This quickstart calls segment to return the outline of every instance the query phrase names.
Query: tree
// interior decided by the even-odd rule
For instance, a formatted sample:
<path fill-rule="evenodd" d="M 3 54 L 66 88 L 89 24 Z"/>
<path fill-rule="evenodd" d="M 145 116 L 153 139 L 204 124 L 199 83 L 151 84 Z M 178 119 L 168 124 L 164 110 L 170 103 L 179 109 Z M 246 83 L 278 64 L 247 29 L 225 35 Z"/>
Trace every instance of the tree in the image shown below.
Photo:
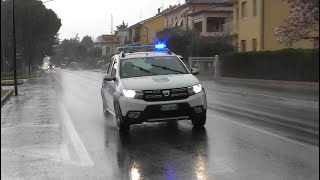
<path fill-rule="evenodd" d="M 119 31 L 120 30 L 125 30 L 128 26 L 128 24 L 125 24 L 124 20 L 122 23 L 123 24 L 121 24 L 118 26 L 116 26 L 117 30 L 114 31 L 114 33 L 116 36 Z"/>
<path fill-rule="evenodd" d="M 158 41 L 162 42 L 166 42 L 168 48 L 177 54 L 181 55 L 187 60 L 189 56 L 208 57 L 234 51 L 234 49 L 231 43 L 231 39 L 228 37 L 208 37 L 200 36 L 200 33 L 196 31 L 183 31 L 178 28 L 170 28 L 172 29 L 167 29 L 157 34 Z"/>
<path fill-rule="evenodd" d="M 53 55 L 52 46 L 58 43 L 58 32 L 61 26 L 61 20 L 57 16 L 54 11 L 45 7 L 41 1 L 35 0 L 15 0 L 16 34 L 16 43 L 17 51 L 20 55 L 19 56 L 21 59 L 17 62 L 21 65 L 22 63 L 27 64 L 30 62 L 33 64 L 38 64 L 42 63 L 42 58 L 46 55 Z M 1 36 L 2 34 L 1 40 L 4 52 L 3 56 L 0 60 L 7 59 L 12 59 L 12 13 L 12 0 L 1 0 Z M 8 61 L 12 63 L 12 60 Z"/>
<path fill-rule="evenodd" d="M 55 47 L 55 55 L 51 58 L 56 60 L 56 62 L 58 62 L 68 64 L 73 61 L 77 62 L 84 67 L 88 67 L 96 65 L 96 61 L 101 55 L 101 49 L 97 47 L 95 48 L 91 37 L 87 35 L 82 38 L 81 43 L 79 40 L 78 33 L 76 36 L 69 39 L 64 39 L 59 45 Z"/>
<path fill-rule="evenodd" d="M 319 31 L 319 0 L 282 0 L 288 4 L 290 10 L 289 12 L 290 16 L 286 19 L 285 24 L 275 29 L 276 34 L 278 37 L 278 42 L 282 43 L 289 47 L 291 47 L 294 43 L 299 41 L 303 39 L 312 39 L 316 34 L 318 37 Z"/>
<path fill-rule="evenodd" d="M 84 36 L 80 43 L 81 45 L 88 49 L 95 47 L 94 46 L 94 42 L 90 36 L 86 35 L 87 36 Z"/>

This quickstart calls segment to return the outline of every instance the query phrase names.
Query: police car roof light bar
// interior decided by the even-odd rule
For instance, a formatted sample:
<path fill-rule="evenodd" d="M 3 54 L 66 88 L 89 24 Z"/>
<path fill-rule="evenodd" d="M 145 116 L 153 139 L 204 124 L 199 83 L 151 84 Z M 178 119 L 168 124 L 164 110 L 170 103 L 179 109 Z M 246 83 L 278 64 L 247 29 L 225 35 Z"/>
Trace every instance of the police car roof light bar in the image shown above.
<path fill-rule="evenodd" d="M 168 48 L 167 49 L 165 44 L 158 44 L 156 45 L 148 45 L 136 46 L 132 46 L 118 47 L 117 50 L 120 54 L 123 50 L 123 52 L 128 53 L 137 52 L 135 51 L 140 52 L 138 51 L 143 52 L 160 51 L 165 51 L 169 53 L 170 55 L 171 51 Z"/>

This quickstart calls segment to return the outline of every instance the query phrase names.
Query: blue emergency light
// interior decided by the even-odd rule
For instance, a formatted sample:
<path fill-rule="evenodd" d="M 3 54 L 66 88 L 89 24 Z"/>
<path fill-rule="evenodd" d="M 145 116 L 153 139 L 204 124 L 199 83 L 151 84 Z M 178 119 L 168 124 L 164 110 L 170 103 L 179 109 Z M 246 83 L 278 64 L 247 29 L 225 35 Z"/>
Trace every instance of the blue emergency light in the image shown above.
<path fill-rule="evenodd" d="M 155 50 L 165 50 L 166 48 L 166 44 L 162 43 L 157 44 L 155 46 Z"/>

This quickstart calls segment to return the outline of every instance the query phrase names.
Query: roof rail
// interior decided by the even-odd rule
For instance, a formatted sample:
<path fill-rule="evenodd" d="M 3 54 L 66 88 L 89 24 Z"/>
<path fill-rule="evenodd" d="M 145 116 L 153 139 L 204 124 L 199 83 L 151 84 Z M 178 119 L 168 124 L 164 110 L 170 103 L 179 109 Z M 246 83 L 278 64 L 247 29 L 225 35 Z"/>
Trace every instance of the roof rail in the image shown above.
<path fill-rule="evenodd" d="M 143 45 L 139 46 L 130 46 L 118 47 L 117 50 L 119 53 L 123 51 L 123 52 L 127 53 L 138 52 L 144 52 L 157 51 L 161 52 L 162 51 L 168 51 L 166 52 L 171 53 L 171 52 L 167 47 L 166 49 L 165 44 L 163 47 L 159 48 L 157 46 L 153 45 Z"/>

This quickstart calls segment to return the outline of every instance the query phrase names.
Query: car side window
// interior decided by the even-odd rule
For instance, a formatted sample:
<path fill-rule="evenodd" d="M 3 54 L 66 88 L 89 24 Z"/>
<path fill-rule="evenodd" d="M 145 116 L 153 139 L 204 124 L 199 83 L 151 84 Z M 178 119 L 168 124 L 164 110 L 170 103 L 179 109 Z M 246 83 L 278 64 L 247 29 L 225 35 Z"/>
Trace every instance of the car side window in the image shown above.
<path fill-rule="evenodd" d="M 116 77 L 117 67 L 117 61 L 118 60 L 114 59 L 112 68 L 111 75 L 112 77 Z"/>

